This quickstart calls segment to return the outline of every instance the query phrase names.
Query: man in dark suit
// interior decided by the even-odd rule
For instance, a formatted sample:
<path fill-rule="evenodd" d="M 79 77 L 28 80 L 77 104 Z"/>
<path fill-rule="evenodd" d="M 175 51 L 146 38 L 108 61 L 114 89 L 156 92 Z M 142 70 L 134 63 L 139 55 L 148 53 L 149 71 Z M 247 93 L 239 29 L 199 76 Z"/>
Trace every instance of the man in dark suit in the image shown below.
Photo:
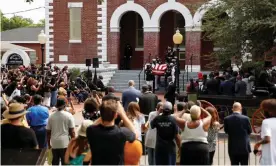
<path fill-rule="evenodd" d="M 228 151 L 231 163 L 231 165 L 240 165 L 238 164 L 244 165 L 248 165 L 249 153 L 251 152 L 250 141 L 250 135 L 252 131 L 249 118 L 246 116 L 242 115 L 242 107 L 240 103 L 237 102 L 233 104 L 233 114 L 225 118 L 224 123 L 224 129 L 226 134 L 228 134 Z"/>
<path fill-rule="evenodd" d="M 170 82 L 167 88 L 167 90 L 164 96 L 164 97 L 166 100 L 167 101 L 171 102 L 173 106 L 175 104 L 176 92 L 176 87 L 174 82 L 173 82 L 171 77 L 168 78 Z"/>
<path fill-rule="evenodd" d="M 220 84 L 218 80 L 214 78 L 214 74 L 212 73 L 209 74 L 210 79 L 207 81 L 206 85 L 208 93 L 208 94 L 213 95 L 218 95 L 219 89 Z"/>
<path fill-rule="evenodd" d="M 146 114 L 144 115 L 149 115 L 150 112 L 154 111 L 157 105 L 158 101 L 158 97 L 149 90 L 149 86 L 147 85 L 143 85 L 142 88 L 142 93 L 143 93 L 139 99 L 139 104 L 141 113 Z"/>
<path fill-rule="evenodd" d="M 231 81 L 230 80 L 230 75 L 228 74 L 226 74 L 225 77 L 226 80 L 222 82 L 221 82 L 220 86 L 220 90 L 221 94 L 229 96 L 234 96 L 235 86 L 235 84 Z"/>
<path fill-rule="evenodd" d="M 241 76 L 237 76 L 237 80 L 235 84 L 235 95 L 238 96 L 246 96 L 246 92 L 247 88 L 246 82 L 243 81 Z"/>
<path fill-rule="evenodd" d="M 141 92 L 134 87 L 135 84 L 133 80 L 131 80 L 128 82 L 129 88 L 125 90 L 122 94 L 122 103 L 124 107 L 125 111 L 127 111 L 128 106 L 130 102 L 138 102 L 140 95 L 141 97 Z"/>

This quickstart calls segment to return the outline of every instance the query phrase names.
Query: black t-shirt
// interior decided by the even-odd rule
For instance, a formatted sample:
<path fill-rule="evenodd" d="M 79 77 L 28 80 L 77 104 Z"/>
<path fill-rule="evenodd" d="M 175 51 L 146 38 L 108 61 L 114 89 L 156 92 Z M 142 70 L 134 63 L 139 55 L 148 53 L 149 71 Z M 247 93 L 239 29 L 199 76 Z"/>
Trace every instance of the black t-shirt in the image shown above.
<path fill-rule="evenodd" d="M 157 116 L 151 123 L 151 127 L 154 129 L 155 127 L 157 130 L 156 151 L 157 150 L 161 150 L 167 152 L 171 152 L 175 153 L 175 146 L 174 139 L 175 139 L 179 129 L 178 128 L 175 118 L 169 115 L 159 115 L 161 116 Z"/>
<path fill-rule="evenodd" d="M 2 124 L 1 127 L 1 148 L 8 149 L 27 149 L 32 148 L 32 149 L 36 147 L 38 143 L 34 132 L 32 129 L 27 128 L 23 126 L 17 126 L 10 124 Z"/>
<path fill-rule="evenodd" d="M 89 142 L 92 154 L 93 155 L 91 164 L 94 165 L 123 165 L 124 163 L 124 146 L 126 141 L 133 142 L 135 139 L 135 134 L 128 129 L 124 127 L 120 127 L 116 126 L 106 127 L 102 125 L 98 125 L 96 126 L 91 126 L 87 128 L 87 134 L 88 142 Z"/>

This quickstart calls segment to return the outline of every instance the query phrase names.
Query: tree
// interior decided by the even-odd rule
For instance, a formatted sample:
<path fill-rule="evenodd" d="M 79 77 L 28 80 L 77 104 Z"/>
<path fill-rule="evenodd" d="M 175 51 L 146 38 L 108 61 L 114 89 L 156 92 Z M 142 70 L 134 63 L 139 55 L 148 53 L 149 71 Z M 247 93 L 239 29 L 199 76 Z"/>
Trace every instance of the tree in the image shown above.
<path fill-rule="evenodd" d="M 245 62 L 242 61 L 244 54 L 251 55 L 253 60 L 263 60 L 272 55 L 276 55 L 276 49 L 274 49 L 276 43 L 274 41 L 276 38 L 276 0 L 220 0 L 219 3 L 212 5 L 208 8 L 208 12 L 204 16 L 203 30 L 205 31 L 205 38 L 211 39 L 216 47 L 220 49 L 212 53 L 212 57 L 219 60 L 223 63 L 230 59 L 234 59 L 234 61 L 237 65 L 241 65 Z"/>
<path fill-rule="evenodd" d="M 1 11 L 0 10 L 1 18 L 1 31 L 3 31 L 16 28 L 23 27 L 28 27 L 33 25 L 33 21 L 29 18 L 24 18 L 21 16 L 14 16 L 10 18 L 5 17 Z"/>
<path fill-rule="evenodd" d="M 42 27 L 45 26 L 45 19 L 41 19 L 41 21 L 40 19 L 38 23 L 33 25 L 34 26 L 38 27 Z"/>

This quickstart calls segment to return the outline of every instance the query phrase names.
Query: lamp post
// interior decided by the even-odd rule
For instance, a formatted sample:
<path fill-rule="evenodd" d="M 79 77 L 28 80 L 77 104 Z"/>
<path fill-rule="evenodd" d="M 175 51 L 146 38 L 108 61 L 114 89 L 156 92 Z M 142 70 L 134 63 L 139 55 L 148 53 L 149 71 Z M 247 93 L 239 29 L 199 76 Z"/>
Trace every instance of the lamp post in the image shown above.
<path fill-rule="evenodd" d="M 177 65 L 177 69 L 175 70 L 176 74 L 175 72 L 175 77 L 176 81 L 175 79 L 177 93 L 179 94 L 180 93 L 179 78 L 180 65 L 179 62 L 179 46 L 182 42 L 183 41 L 183 37 L 180 32 L 179 29 L 177 29 L 175 34 L 173 36 L 173 41 L 176 46 L 176 49 L 177 53 L 176 51 L 177 57 L 176 61 Z"/>
<path fill-rule="evenodd" d="M 40 33 L 38 36 L 38 40 L 41 46 L 42 61 L 41 63 L 42 69 L 42 74 L 44 77 L 44 56 L 45 44 L 47 41 L 47 37 L 42 29 Z"/>

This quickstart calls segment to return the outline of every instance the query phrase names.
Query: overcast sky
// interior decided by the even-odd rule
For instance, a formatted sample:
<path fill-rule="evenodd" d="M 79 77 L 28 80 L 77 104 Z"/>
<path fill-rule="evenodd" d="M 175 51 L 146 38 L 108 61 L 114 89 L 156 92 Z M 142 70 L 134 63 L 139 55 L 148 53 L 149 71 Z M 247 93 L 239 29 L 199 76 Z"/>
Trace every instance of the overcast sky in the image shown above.
<path fill-rule="evenodd" d="M 44 7 L 45 5 L 45 0 L 34 0 L 34 2 L 30 3 L 26 3 L 25 0 L 0 0 L 0 9 L 4 14 L 7 13 L 11 13 L 15 12 L 22 11 L 39 7 Z M 36 24 L 40 19 L 44 19 L 45 17 L 45 8 L 41 8 L 39 9 L 38 9 L 26 12 L 18 13 L 17 13 L 14 15 L 18 15 L 22 16 L 26 18 L 31 18 Z M 9 14 L 4 16 L 11 18 L 14 14 Z"/>

